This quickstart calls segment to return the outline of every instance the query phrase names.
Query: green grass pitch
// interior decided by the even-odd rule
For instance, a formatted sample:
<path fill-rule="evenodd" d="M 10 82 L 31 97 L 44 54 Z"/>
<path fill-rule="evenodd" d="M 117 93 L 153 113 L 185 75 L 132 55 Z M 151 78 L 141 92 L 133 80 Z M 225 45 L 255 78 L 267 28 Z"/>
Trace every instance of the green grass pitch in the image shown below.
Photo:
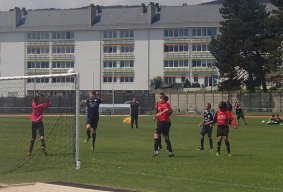
<path fill-rule="evenodd" d="M 151 157 L 153 149 L 153 133 L 155 129 L 155 122 L 149 117 L 140 117 L 140 129 L 130 129 L 128 124 L 122 124 L 122 117 L 101 117 L 97 137 L 95 152 L 90 151 L 91 143 L 84 144 L 85 133 L 84 126 L 84 117 L 81 123 L 81 170 L 75 170 L 72 164 L 64 161 L 68 158 L 72 161 L 72 156 L 63 150 L 45 158 L 40 151 L 30 159 L 35 159 L 27 166 L 15 171 L 0 175 L 0 183 L 10 183 L 62 181 L 103 186 L 140 191 L 156 191 L 193 192 L 197 191 L 206 192 L 218 191 L 233 192 L 262 192 L 283 191 L 283 126 L 270 126 L 261 124 L 262 119 L 248 118 L 248 126 L 239 126 L 238 131 L 231 128 L 230 138 L 232 157 L 227 156 L 225 144 L 222 145 L 221 157 L 216 157 L 215 152 L 208 151 L 208 139 L 205 140 L 205 151 L 196 151 L 199 146 L 199 135 L 200 129 L 197 125 L 201 122 L 201 118 L 179 117 L 172 117 L 171 138 L 175 157 L 169 158 L 163 141 L 164 148 L 158 157 Z M 12 118 L 6 119 L 0 118 L 0 147 L 0 168 L 12 166 L 16 161 L 24 156 L 29 143 L 30 125 L 27 119 Z M 56 139 L 56 146 L 60 146 L 60 138 L 57 138 L 56 129 L 48 138 L 47 148 L 54 144 L 51 140 Z M 8 127 L 14 135 L 11 139 L 6 140 L 11 135 L 6 135 L 4 123 L 8 121 L 13 121 L 15 126 Z M 45 119 L 46 131 L 51 127 L 47 126 L 52 124 L 52 119 Z M 216 125 L 213 133 L 214 141 L 214 146 L 216 146 Z M 12 129 L 24 125 L 20 133 Z M 31 169 L 38 164 L 43 165 L 36 169 Z M 37 141 L 37 149 L 40 141 Z"/>

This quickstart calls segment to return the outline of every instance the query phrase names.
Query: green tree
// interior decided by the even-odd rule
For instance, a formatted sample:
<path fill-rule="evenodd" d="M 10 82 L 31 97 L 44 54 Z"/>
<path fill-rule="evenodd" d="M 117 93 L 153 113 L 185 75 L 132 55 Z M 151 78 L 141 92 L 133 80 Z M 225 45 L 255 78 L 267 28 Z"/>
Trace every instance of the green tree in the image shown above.
<path fill-rule="evenodd" d="M 162 85 L 163 83 L 162 78 L 159 76 L 155 77 L 155 78 L 151 80 L 151 87 L 155 90 L 159 89 Z"/>
<path fill-rule="evenodd" d="M 220 73 L 220 77 L 229 82 L 237 82 L 239 81 L 246 85 L 247 89 L 251 92 L 255 92 L 255 87 L 261 85 L 262 85 L 264 92 L 267 92 L 266 79 L 266 75 L 272 67 L 272 63 L 268 63 L 266 55 L 267 51 L 265 44 L 265 42 L 268 37 L 266 32 L 268 16 L 265 5 L 258 2 L 258 0 L 223 0 L 223 7 L 219 10 L 224 20 L 221 24 L 220 32 L 221 34 L 212 39 L 210 46 L 211 52 L 216 59 L 217 60 L 216 65 L 218 68 Z M 236 87 L 239 86 L 237 83 Z"/>

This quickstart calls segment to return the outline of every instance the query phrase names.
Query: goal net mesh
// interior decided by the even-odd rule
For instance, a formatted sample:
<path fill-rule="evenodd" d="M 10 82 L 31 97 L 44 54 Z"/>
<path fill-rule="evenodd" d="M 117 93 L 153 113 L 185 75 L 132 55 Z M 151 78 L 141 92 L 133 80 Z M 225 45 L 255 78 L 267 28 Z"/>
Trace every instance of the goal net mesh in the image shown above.
<path fill-rule="evenodd" d="M 0 78 L 0 155 L 0 174 L 12 172 L 22 172 L 46 169 L 67 168 L 73 168 L 74 160 L 75 143 L 76 107 L 76 74 L 62 74 L 61 75 L 35 76 L 31 76 Z M 46 155 L 41 148 L 41 142 L 38 130 L 32 154 L 28 157 L 29 148 L 32 136 L 32 127 L 31 118 L 33 97 L 39 94 L 43 94 L 50 98 L 52 104 L 49 108 L 44 110 L 43 120 L 46 149 Z M 44 97 L 40 96 L 40 103 L 45 103 L 49 101 Z"/>

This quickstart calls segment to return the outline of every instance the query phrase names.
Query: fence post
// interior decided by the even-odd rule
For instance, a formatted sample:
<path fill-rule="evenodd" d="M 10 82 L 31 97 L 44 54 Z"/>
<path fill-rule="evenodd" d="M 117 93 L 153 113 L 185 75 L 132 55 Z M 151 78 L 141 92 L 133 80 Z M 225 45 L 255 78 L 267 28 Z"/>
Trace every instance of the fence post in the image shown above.
<path fill-rule="evenodd" d="M 187 91 L 186 94 L 186 109 L 188 115 L 189 109 L 189 98 L 188 100 L 189 91 Z"/>

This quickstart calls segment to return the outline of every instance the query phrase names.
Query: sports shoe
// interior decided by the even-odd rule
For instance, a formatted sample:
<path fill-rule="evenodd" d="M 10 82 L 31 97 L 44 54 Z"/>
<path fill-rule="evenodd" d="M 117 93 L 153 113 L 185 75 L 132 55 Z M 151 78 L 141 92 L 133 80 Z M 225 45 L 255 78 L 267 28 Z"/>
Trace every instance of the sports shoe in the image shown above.
<path fill-rule="evenodd" d="M 212 148 L 211 147 L 210 152 L 213 152 L 215 150 Z"/>
<path fill-rule="evenodd" d="M 200 147 L 196 150 L 201 151 L 205 149 Z"/>
<path fill-rule="evenodd" d="M 158 148 L 159 151 L 162 150 L 162 145 L 159 145 Z"/>
<path fill-rule="evenodd" d="M 89 139 L 90 141 L 90 137 L 86 138 L 84 142 L 85 144 L 88 143 Z"/>
<path fill-rule="evenodd" d="M 159 155 L 159 151 L 154 151 L 152 157 L 155 157 Z"/>
<path fill-rule="evenodd" d="M 169 152 L 168 155 L 170 157 L 174 157 L 174 153 L 173 152 Z"/>
<path fill-rule="evenodd" d="M 218 152 L 217 151 L 216 156 L 220 156 L 220 153 Z"/>
<path fill-rule="evenodd" d="M 233 155 L 230 153 L 228 153 L 228 156 L 231 157 Z"/>
<path fill-rule="evenodd" d="M 91 151 L 94 151 L 94 148 L 96 147 L 92 146 L 91 149 Z"/>
<path fill-rule="evenodd" d="M 28 152 L 27 156 L 31 156 L 32 154 L 32 152 Z"/>

